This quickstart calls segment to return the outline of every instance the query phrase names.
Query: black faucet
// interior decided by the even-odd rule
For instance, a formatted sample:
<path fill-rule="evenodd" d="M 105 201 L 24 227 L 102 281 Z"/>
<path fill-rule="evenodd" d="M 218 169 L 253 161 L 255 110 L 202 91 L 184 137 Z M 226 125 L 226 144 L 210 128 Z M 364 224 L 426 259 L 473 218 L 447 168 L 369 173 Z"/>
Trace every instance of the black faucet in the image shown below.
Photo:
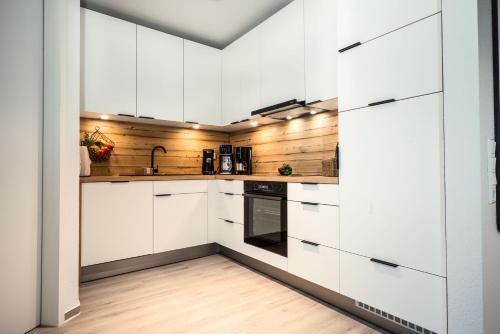
<path fill-rule="evenodd" d="M 166 149 L 162 146 L 156 146 L 152 149 L 151 154 L 151 167 L 153 170 L 153 174 L 158 173 L 159 171 L 158 166 L 154 167 L 154 163 L 155 153 L 156 150 L 160 149 L 164 152 L 162 153 L 167 153 Z"/>

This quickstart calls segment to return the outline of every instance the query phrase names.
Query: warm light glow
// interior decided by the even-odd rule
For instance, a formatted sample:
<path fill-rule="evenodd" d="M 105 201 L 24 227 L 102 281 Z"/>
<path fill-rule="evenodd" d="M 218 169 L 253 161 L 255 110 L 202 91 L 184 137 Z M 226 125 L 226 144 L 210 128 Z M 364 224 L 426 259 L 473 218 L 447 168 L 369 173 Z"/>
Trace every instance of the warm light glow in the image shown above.
<path fill-rule="evenodd" d="M 260 124 L 256 121 L 252 121 L 251 120 L 250 125 L 254 127 L 259 125 Z"/>
<path fill-rule="evenodd" d="M 313 110 L 312 111 L 311 109 L 310 114 L 313 115 L 317 114 L 317 111 Z"/>
<path fill-rule="evenodd" d="M 194 129 L 199 129 L 200 127 L 200 125 L 198 124 L 193 124 L 192 127 Z"/>
<path fill-rule="evenodd" d="M 100 119 L 104 120 L 108 120 L 109 119 L 109 115 L 108 115 L 102 114 L 104 115 L 100 115 Z"/>
<path fill-rule="evenodd" d="M 290 115 L 289 115 L 285 117 L 287 118 L 285 119 L 290 120 L 294 118 Z"/>

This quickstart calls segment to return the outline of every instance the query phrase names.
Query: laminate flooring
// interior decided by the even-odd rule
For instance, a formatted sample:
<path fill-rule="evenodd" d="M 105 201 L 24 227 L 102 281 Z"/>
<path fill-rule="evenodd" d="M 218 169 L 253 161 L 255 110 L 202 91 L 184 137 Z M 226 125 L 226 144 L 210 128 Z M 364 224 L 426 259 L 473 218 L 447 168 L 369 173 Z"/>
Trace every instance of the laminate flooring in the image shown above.
<path fill-rule="evenodd" d="M 81 314 L 58 328 L 36 328 L 30 334 L 46 334 L 69 333 L 73 334 L 108 333 L 215 334 L 312 334 L 316 333 L 341 334 L 371 334 L 380 332 L 332 308 L 306 296 L 292 289 L 219 255 L 207 257 L 103 279 L 83 284 L 80 289 Z"/>

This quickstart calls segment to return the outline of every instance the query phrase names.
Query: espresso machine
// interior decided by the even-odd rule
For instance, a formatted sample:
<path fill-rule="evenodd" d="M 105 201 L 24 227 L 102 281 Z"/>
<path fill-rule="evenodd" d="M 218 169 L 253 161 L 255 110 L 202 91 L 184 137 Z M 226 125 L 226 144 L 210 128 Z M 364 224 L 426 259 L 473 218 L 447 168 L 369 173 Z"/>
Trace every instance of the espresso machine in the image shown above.
<path fill-rule="evenodd" d="M 211 175 L 215 174 L 215 169 L 214 164 L 215 156 L 214 158 L 215 153 L 213 149 L 204 149 L 203 152 L 202 173 L 202 174 L 207 175 Z"/>
<path fill-rule="evenodd" d="M 219 174 L 224 175 L 229 175 L 233 174 L 234 169 L 233 166 L 233 150 L 232 145 L 224 144 L 220 145 L 219 146 Z"/>
<path fill-rule="evenodd" d="M 235 150 L 235 173 L 238 175 L 251 175 L 252 173 L 252 148 L 250 147 L 236 147 Z"/>

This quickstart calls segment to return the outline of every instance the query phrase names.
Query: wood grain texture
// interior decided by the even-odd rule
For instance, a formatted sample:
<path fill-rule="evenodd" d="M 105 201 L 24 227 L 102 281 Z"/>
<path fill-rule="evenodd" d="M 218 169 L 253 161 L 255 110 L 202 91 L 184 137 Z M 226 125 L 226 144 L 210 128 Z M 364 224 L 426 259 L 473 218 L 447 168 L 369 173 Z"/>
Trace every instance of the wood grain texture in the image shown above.
<path fill-rule="evenodd" d="M 202 150 L 208 148 L 217 150 L 219 144 L 229 143 L 229 135 L 224 133 L 211 131 L 187 129 L 161 126 L 157 125 L 110 121 L 81 118 L 80 123 L 80 136 L 83 137 L 84 133 L 95 131 L 95 127 L 99 126 L 101 131 L 116 143 L 115 149 L 109 161 L 103 162 L 92 162 L 91 175 L 108 175 L 133 174 L 136 167 L 149 167 L 151 150 L 156 145 L 163 145 L 167 150 L 167 155 L 157 151 L 156 158 L 160 171 L 165 173 L 186 174 L 201 173 L 202 159 Z"/>
<path fill-rule="evenodd" d="M 379 332 L 321 303 L 218 255 L 208 257 L 100 280 L 83 284 L 80 292 L 81 314 L 77 317 L 58 328 L 38 328 L 29 333 L 36 334 L 132 333 L 193 334 L 235 334 L 264 334 L 273 333 L 302 334 L 306 333 L 351 334 L 373 334 Z"/>
<path fill-rule="evenodd" d="M 322 175 L 322 160 L 335 158 L 335 150 L 338 140 L 338 121 L 337 112 L 326 112 L 289 121 L 258 127 L 230 135 L 230 143 L 234 146 L 253 146 L 253 168 L 255 174 L 263 174 L 276 175 L 278 167 L 285 163 L 289 163 L 292 167 L 294 173 L 305 175 Z"/>

